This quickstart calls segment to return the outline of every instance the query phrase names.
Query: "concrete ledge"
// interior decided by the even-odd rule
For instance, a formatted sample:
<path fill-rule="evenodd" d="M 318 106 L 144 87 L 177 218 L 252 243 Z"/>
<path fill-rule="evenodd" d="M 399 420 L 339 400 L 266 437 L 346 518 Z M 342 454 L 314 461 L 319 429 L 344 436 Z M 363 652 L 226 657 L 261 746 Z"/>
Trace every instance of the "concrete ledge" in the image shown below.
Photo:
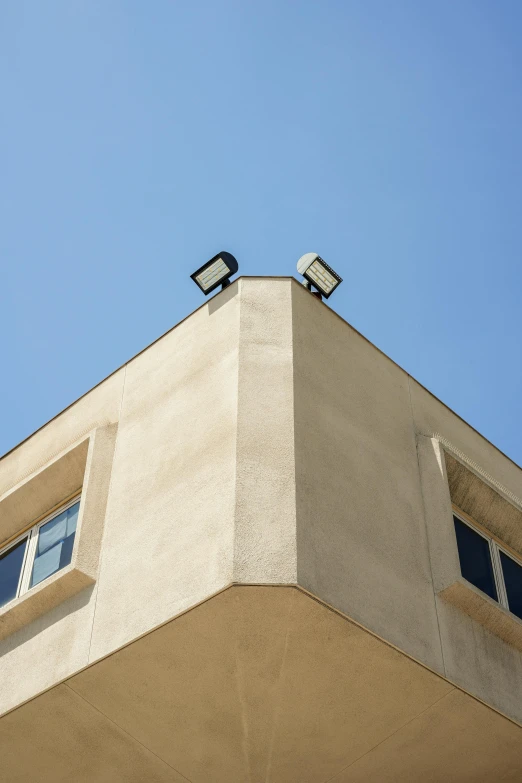
<path fill-rule="evenodd" d="M 0 609 L 0 640 L 23 627 L 96 581 L 117 427 L 115 424 L 94 430 L 83 440 L 58 457 L 53 462 L 29 478 L 0 501 L 0 529 L 8 529 L 13 534 L 27 526 L 27 515 L 22 515 L 24 497 L 32 514 L 40 507 L 45 502 L 52 503 L 46 508 L 51 509 L 57 504 L 56 498 L 64 498 L 71 493 L 71 486 L 82 493 L 72 559 L 69 565 Z M 19 525 L 13 531 L 13 520 Z"/>
<path fill-rule="evenodd" d="M 96 581 L 85 574 L 71 563 L 70 565 L 50 577 L 23 595 L 3 607 L 0 611 L 0 639 L 3 639 L 31 622 L 74 595 Z"/>
<path fill-rule="evenodd" d="M 491 486 L 485 477 L 477 475 L 470 467 L 463 464 L 445 449 L 444 452 L 448 483 L 452 502 L 460 509 L 513 549 L 522 555 L 522 510 L 500 494 L 498 490 Z"/>
<path fill-rule="evenodd" d="M 29 526 L 51 510 L 58 504 L 81 489 L 84 477 L 89 444 L 89 435 L 60 454 L 47 464 L 32 474 L 0 497 L 0 545 Z"/>
<path fill-rule="evenodd" d="M 522 621 L 488 596 L 483 593 L 462 577 L 459 577 L 455 582 L 437 594 L 441 598 L 459 609 L 510 645 L 522 651 Z"/>

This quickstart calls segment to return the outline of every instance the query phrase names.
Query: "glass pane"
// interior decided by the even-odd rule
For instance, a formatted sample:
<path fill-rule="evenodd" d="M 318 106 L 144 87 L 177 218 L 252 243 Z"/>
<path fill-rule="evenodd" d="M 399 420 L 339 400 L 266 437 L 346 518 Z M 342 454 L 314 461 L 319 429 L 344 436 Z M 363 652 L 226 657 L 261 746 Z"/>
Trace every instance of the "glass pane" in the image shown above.
<path fill-rule="evenodd" d="M 518 563 L 501 551 L 500 556 L 510 611 L 522 619 L 522 568 Z"/>
<path fill-rule="evenodd" d="M 0 607 L 16 597 L 17 590 L 20 576 L 27 542 L 27 537 L 6 552 L 0 556 Z"/>
<path fill-rule="evenodd" d="M 488 541 L 454 516 L 455 529 L 462 576 L 493 599 L 498 600 Z"/>
<path fill-rule="evenodd" d="M 78 514 L 79 510 L 79 502 L 70 507 L 67 512 L 67 537 L 75 533 L 77 525 Z"/>
<path fill-rule="evenodd" d="M 79 501 L 65 511 L 59 514 L 40 528 L 38 538 L 36 553 L 30 585 L 32 587 L 66 566 L 71 562 L 79 505 Z"/>
<path fill-rule="evenodd" d="M 46 552 L 65 538 L 67 533 L 67 510 L 55 517 L 40 528 L 37 546 L 37 556 Z"/>

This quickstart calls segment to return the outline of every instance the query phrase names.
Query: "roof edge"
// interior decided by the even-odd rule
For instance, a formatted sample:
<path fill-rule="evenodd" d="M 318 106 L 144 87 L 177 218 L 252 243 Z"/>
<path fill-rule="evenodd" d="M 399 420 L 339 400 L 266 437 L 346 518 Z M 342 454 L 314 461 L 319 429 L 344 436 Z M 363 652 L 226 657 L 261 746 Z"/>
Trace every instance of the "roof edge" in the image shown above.
<path fill-rule="evenodd" d="M 222 290 L 213 297 L 204 301 L 201 305 L 135 354 L 64 408 L 57 413 L 17 444 L 0 456 L 0 462 L 19 448 L 26 442 L 103 383 L 124 368 L 131 362 L 177 328 L 193 315 L 207 305 L 209 301 L 219 296 L 224 291 Z M 469 427 L 500 454 L 517 468 L 522 471 L 522 467 L 474 427 L 439 398 L 406 370 L 360 332 L 351 324 L 323 301 L 314 297 L 315 301 L 319 301 L 321 305 L 325 307 L 383 356 L 391 362 L 461 421 Z M 293 276 L 245 275 L 241 275 L 231 282 L 231 286 L 244 279 L 253 280 L 285 280 L 292 281 L 301 287 L 299 281 Z M 230 293 L 230 286 L 226 290 Z"/>

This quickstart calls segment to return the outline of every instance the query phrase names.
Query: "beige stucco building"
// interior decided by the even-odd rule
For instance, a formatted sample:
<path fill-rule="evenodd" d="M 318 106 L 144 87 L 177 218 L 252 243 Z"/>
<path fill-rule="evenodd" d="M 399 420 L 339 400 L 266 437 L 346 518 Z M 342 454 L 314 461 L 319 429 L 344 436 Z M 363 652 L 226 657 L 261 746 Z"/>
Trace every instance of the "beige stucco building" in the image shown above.
<path fill-rule="evenodd" d="M 20 577 L 0 612 L 0 779 L 8 783 L 156 783 L 420 783 L 522 781 L 522 620 L 511 611 L 508 579 L 495 600 L 463 577 L 453 514 L 480 531 L 491 550 L 516 559 L 522 555 L 522 470 L 292 278 L 240 278 L 14 449 L 0 460 L 0 547 L 7 565 L 19 545 Z M 75 533 L 60 533 L 46 520 L 66 519 L 64 504 L 75 510 Z M 47 565 L 61 552 L 60 566 Z"/>

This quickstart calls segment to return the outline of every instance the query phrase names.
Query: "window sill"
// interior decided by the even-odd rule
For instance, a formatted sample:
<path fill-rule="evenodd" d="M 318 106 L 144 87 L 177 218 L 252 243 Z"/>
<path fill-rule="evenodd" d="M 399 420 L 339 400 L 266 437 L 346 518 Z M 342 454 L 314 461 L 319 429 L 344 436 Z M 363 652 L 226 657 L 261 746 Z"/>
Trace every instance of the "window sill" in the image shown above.
<path fill-rule="evenodd" d="M 73 562 L 67 566 L 51 576 L 24 594 L 0 608 L 0 640 L 18 630 L 57 606 L 86 587 L 95 583 L 95 579 L 81 570 Z"/>
<path fill-rule="evenodd" d="M 450 585 L 438 593 L 440 598 L 458 608 L 508 644 L 522 651 L 522 621 L 502 606 L 474 586 L 461 576 Z"/>

